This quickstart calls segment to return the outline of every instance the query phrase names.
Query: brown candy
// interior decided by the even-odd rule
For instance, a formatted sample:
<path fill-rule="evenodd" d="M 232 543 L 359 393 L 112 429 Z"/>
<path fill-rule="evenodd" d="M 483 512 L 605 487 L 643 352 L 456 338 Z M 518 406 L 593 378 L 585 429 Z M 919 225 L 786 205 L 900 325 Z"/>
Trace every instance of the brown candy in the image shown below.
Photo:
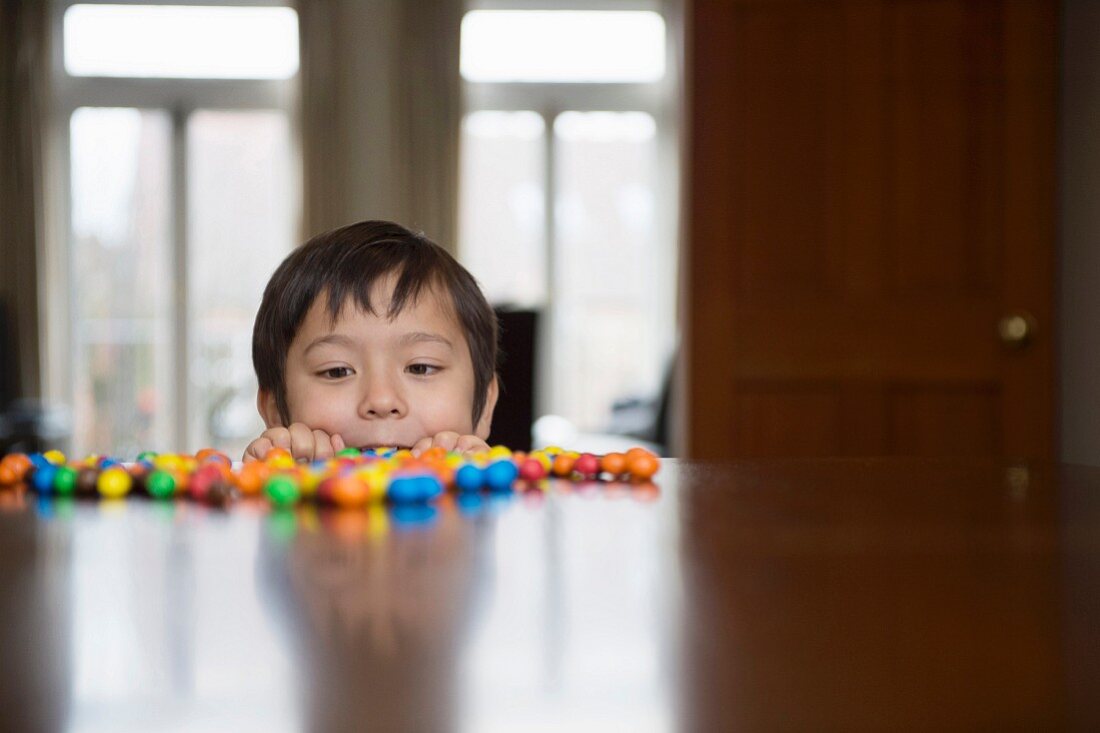
<path fill-rule="evenodd" d="M 87 497 L 91 497 L 98 496 L 97 489 L 97 483 L 100 471 L 94 468 L 83 468 L 78 472 L 76 480 L 75 490 L 76 496 Z"/>
<path fill-rule="evenodd" d="M 223 480 L 215 480 L 210 484 L 205 493 L 204 500 L 208 505 L 221 508 L 225 508 L 229 504 L 236 498 L 236 490 L 232 485 Z"/>

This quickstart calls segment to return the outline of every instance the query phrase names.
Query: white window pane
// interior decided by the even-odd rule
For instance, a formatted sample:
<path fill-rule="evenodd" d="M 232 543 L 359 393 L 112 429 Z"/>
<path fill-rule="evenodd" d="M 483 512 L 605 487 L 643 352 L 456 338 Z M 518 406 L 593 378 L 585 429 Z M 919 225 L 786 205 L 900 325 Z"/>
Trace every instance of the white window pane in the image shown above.
<path fill-rule="evenodd" d="M 665 72 L 665 22 L 658 13 L 647 11 L 578 11 L 478 10 L 467 13 L 463 18 L 461 34 L 461 73 L 467 80 L 485 82 L 653 82 L 661 79 Z"/>
<path fill-rule="evenodd" d="M 299 70 L 297 15 L 293 9 L 282 7 L 253 7 L 102 5 L 82 4 L 69 7 L 64 16 L 64 59 L 66 71 L 73 76 L 192 78 L 286 79 Z"/>
<path fill-rule="evenodd" d="M 251 359 L 252 326 L 267 280 L 293 246 L 298 218 L 298 195 L 288 116 L 280 111 L 197 111 L 188 122 L 189 287 L 191 347 L 188 449 L 215 446 L 239 456 L 248 442 L 264 429 L 255 407 L 257 385 Z"/>
<path fill-rule="evenodd" d="M 657 390 L 666 354 L 660 352 L 667 339 L 661 332 L 663 294 L 673 286 L 673 274 L 656 265 L 662 261 L 657 225 L 656 126 L 652 116 L 643 113 L 565 112 L 554 121 L 557 154 L 555 202 L 556 263 L 551 364 L 553 412 L 565 416 L 583 430 L 601 430 L 607 425 L 613 400 L 627 396 L 650 396 Z"/>
<path fill-rule="evenodd" d="M 541 115 L 530 111 L 509 112 L 480 111 L 467 115 L 462 126 L 460 205 L 460 255 L 464 264 L 478 280 L 491 303 L 525 306 L 541 304 L 546 298 L 545 195 L 545 126 Z"/>
<path fill-rule="evenodd" d="M 99 452 L 131 456 L 142 448 L 169 449 L 173 364 L 170 311 L 170 122 L 166 113 L 126 108 L 79 108 L 71 117 L 72 270 L 74 404 L 75 422 L 74 448 L 78 453 Z"/>

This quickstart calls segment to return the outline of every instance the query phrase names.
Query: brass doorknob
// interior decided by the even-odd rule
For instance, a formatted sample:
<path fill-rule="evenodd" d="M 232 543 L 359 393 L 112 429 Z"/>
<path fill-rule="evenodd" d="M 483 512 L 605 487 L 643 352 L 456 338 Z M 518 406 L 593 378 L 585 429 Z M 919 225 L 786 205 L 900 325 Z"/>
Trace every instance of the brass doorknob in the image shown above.
<path fill-rule="evenodd" d="M 1022 348 L 1029 344 L 1034 337 L 1037 326 L 1035 318 L 1029 313 L 1025 311 L 1019 311 L 1010 313 L 1001 318 L 998 323 L 998 333 L 1003 344 L 1011 348 Z"/>

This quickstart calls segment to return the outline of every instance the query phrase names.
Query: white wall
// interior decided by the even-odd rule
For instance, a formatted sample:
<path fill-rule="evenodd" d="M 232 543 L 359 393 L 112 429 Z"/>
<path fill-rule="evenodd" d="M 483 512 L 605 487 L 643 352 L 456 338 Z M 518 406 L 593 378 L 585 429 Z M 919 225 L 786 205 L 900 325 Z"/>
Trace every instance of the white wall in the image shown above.
<path fill-rule="evenodd" d="M 1062 29 L 1063 57 L 1060 121 L 1061 249 L 1060 336 L 1061 378 L 1061 452 L 1063 461 L 1100 465 L 1100 3 L 1095 0 L 1064 0 Z"/>

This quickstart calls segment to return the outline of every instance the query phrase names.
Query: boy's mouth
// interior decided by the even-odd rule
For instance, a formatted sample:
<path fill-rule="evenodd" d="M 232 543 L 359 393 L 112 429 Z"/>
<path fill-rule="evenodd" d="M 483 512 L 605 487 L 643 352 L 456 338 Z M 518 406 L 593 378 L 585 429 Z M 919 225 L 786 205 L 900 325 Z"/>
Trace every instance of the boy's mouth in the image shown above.
<path fill-rule="evenodd" d="M 378 443 L 365 445 L 359 447 L 359 451 L 374 450 L 378 450 L 379 448 L 408 449 L 412 446 L 405 445 L 400 443 Z"/>

